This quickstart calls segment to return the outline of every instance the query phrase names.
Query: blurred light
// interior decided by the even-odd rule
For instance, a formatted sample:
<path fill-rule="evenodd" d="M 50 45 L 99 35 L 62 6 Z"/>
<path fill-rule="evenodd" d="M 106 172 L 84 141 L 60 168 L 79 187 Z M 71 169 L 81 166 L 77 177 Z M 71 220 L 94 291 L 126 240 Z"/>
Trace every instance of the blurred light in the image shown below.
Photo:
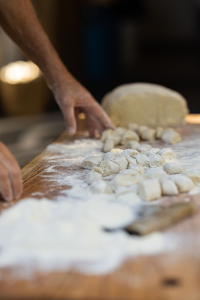
<path fill-rule="evenodd" d="M 40 76 L 41 73 L 39 68 L 33 63 L 30 61 L 26 62 L 22 61 L 16 61 L 18 62 L 11 63 L 1 69 L 0 74 L 0 79 L 5 82 L 12 84 L 26 83 L 32 81 Z"/>

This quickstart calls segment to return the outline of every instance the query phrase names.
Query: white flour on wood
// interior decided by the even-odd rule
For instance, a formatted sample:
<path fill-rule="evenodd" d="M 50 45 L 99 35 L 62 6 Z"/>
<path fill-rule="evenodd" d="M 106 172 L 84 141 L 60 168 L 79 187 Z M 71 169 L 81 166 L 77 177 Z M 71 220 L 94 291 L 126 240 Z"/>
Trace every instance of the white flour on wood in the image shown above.
<path fill-rule="evenodd" d="M 154 233 L 144 237 L 131 236 L 119 228 L 129 223 L 137 218 L 137 213 L 143 202 L 132 205 L 128 202 L 121 202 L 111 194 L 91 194 L 85 180 L 86 174 L 90 171 L 81 168 L 80 163 L 87 155 L 101 155 L 102 142 L 88 139 L 84 139 L 69 145 L 55 144 L 48 147 L 49 156 L 47 160 L 49 166 L 42 175 L 44 181 L 51 181 L 53 187 L 62 186 L 72 186 L 72 189 L 65 189 L 52 201 L 44 198 L 40 199 L 28 198 L 21 201 L 12 207 L 2 212 L 0 218 L 0 268 L 9 267 L 18 267 L 31 271 L 75 270 L 90 274 L 102 274 L 113 271 L 126 259 L 138 255 L 152 255 L 173 249 L 177 244 L 176 236 L 169 233 Z M 178 157 L 182 163 L 187 164 L 184 156 L 181 152 Z M 104 231 L 105 226 L 117 230 L 110 232 Z M 200 165 L 200 155 L 197 161 Z"/>

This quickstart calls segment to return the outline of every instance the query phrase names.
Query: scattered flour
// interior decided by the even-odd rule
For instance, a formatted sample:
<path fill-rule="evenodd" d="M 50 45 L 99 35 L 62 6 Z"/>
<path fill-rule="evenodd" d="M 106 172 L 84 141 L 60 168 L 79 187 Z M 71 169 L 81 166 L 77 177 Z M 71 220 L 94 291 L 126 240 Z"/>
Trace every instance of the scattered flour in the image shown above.
<path fill-rule="evenodd" d="M 102 274 L 113 271 L 126 259 L 138 255 L 151 255 L 173 249 L 177 244 L 176 237 L 168 233 L 154 233 L 145 237 L 131 236 L 119 228 L 137 219 L 139 209 L 144 203 L 131 204 L 117 200 L 113 194 L 92 194 L 85 180 L 86 175 L 89 171 L 81 168 L 80 163 L 87 155 L 97 155 L 101 154 L 102 142 L 88 139 L 83 139 L 69 145 L 55 144 L 48 147 L 49 156 L 47 160 L 49 166 L 43 174 L 43 181 L 51 181 L 53 187 L 59 185 L 63 186 L 70 185 L 71 189 L 63 189 L 54 200 L 29 198 L 22 200 L 12 207 L 2 212 L 0 216 L 0 268 L 9 267 L 20 267 L 20 270 L 27 269 L 32 271 L 75 270 L 89 274 Z M 114 230 L 108 232 L 103 229 L 109 228 Z"/>

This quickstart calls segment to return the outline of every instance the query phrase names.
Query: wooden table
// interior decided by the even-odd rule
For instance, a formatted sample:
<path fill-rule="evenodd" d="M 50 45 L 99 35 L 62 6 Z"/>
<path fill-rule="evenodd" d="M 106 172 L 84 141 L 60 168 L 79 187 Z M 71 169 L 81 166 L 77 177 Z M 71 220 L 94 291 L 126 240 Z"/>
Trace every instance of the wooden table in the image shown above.
<path fill-rule="evenodd" d="M 173 252 L 168 252 L 152 256 L 138 256 L 128 260 L 119 268 L 112 273 L 102 276 L 85 276 L 77 273 L 69 272 L 64 273 L 56 272 L 46 275 L 38 274 L 30 281 L 12 279 L 8 270 L 4 270 L 0 280 L 0 299 L 75 299 L 88 300 L 92 299 L 141 300 L 162 300 L 166 299 L 175 300 L 195 300 L 200 299 L 200 213 L 199 209 L 200 199 L 200 195 L 187 195 L 187 200 L 190 199 L 194 204 L 196 208 L 195 214 L 191 217 L 181 222 L 166 230 L 167 232 L 172 233 L 179 238 L 179 247 Z M 50 182 L 44 184 L 42 175 L 51 164 L 46 158 L 50 154 L 45 151 L 33 160 L 22 169 L 22 173 L 24 181 L 24 189 L 23 198 L 32 196 L 40 198 L 41 196 L 37 196 L 37 192 L 41 192 L 43 196 L 53 200 L 62 190 L 68 188 L 67 186 L 57 186 Z M 194 124 L 178 129 L 185 140 L 194 131 L 200 135 L 200 125 Z M 78 134 L 74 137 L 68 137 L 64 132 L 55 143 L 68 143 L 82 137 L 82 133 Z M 182 195 L 178 197 L 169 197 L 162 200 L 166 203 L 186 200 L 186 195 Z M 200 116 L 195 119 L 188 116 L 188 121 L 195 123 L 199 123 Z M 6 209 L 2 202 L 0 203 L 0 209 Z"/>

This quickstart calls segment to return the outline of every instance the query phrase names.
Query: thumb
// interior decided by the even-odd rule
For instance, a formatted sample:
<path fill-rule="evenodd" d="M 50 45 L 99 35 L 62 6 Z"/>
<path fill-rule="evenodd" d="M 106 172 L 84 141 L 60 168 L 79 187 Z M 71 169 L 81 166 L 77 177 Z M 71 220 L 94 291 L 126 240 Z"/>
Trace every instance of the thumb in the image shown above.
<path fill-rule="evenodd" d="M 72 106 L 67 106 L 66 108 L 65 106 L 64 112 L 63 110 L 65 125 L 66 125 L 66 129 L 68 133 L 68 134 L 72 135 L 73 134 L 76 132 L 76 122 L 75 118 L 74 107 Z"/>

